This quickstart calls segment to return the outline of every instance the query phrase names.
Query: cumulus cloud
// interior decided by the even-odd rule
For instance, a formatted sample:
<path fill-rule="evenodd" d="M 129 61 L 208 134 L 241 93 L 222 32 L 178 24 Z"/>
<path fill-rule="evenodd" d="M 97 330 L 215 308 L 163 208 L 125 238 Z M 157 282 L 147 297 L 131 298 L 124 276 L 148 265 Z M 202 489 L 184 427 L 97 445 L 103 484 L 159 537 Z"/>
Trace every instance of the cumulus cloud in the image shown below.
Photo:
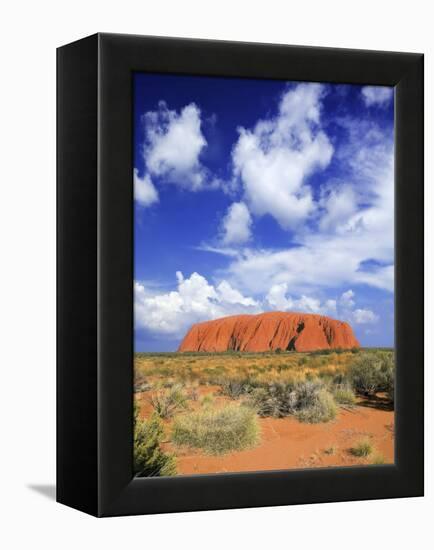
<path fill-rule="evenodd" d="M 254 299 L 244 296 L 227 282 L 223 281 L 216 287 L 208 282 L 206 278 L 195 272 L 187 279 L 179 270 L 176 274 L 177 280 L 177 289 L 170 292 L 160 293 L 154 291 L 141 282 L 135 281 L 134 286 L 134 300 L 135 326 L 157 334 L 181 337 L 193 323 L 217 318 L 227 315 L 243 313 L 255 313 L 261 310 L 259 305 Z"/>
<path fill-rule="evenodd" d="M 244 297 L 239 291 L 235 289 L 226 281 L 222 281 L 217 287 L 217 292 L 218 298 L 221 303 L 234 304 L 249 307 L 257 307 L 258 303 L 252 298 L 248 297 Z"/>
<path fill-rule="evenodd" d="M 301 295 L 297 300 L 288 295 L 288 285 L 284 283 L 272 285 L 266 296 L 266 300 L 272 309 L 284 311 L 294 311 L 310 313 L 327 314 L 332 314 L 336 312 L 336 301 L 331 299 L 326 301 L 323 303 L 318 299 L 311 296 Z"/>
<path fill-rule="evenodd" d="M 285 311 L 294 311 L 327 315 L 356 324 L 365 324 L 377 322 L 379 318 L 374 312 L 368 309 L 354 309 L 356 304 L 355 299 L 355 293 L 350 289 L 346 291 L 337 299 L 327 299 L 322 301 L 319 299 L 311 296 L 301 295 L 297 300 L 288 295 L 288 285 L 284 283 L 272 285 L 266 296 L 266 303 L 270 309 Z"/>
<path fill-rule="evenodd" d="M 362 98 L 366 106 L 370 107 L 373 106 L 378 106 L 383 107 L 387 105 L 393 97 L 394 92 L 392 87 L 380 86 L 364 86 L 361 91 Z"/>
<path fill-rule="evenodd" d="M 309 176 L 317 170 L 325 168 L 330 162 L 333 152 L 333 147 L 320 125 L 321 99 L 325 89 L 320 85 L 311 83 L 298 85 L 284 93 L 281 99 L 276 117 L 258 121 L 253 129 L 240 128 L 238 140 L 233 149 L 232 156 L 234 175 L 242 184 L 245 198 L 250 210 L 257 216 L 271 214 L 284 229 L 297 227 L 312 213 L 314 206 L 312 191 L 307 182 Z"/>
<path fill-rule="evenodd" d="M 340 186 L 332 187 L 323 190 L 322 196 L 320 204 L 324 210 L 319 222 L 319 227 L 320 231 L 341 230 L 345 228 L 343 226 L 357 210 L 357 196 L 352 186 L 345 184 Z"/>
<path fill-rule="evenodd" d="M 353 313 L 353 318 L 355 323 L 358 324 L 374 323 L 378 321 L 379 317 L 373 312 L 371 310 L 365 309 L 356 309 Z"/>
<path fill-rule="evenodd" d="M 211 284 L 206 278 L 195 272 L 187 279 L 179 270 L 176 274 L 177 282 L 176 290 L 168 292 L 160 292 L 151 286 L 138 281 L 134 282 L 134 308 L 136 328 L 147 331 L 158 336 L 182 337 L 193 323 L 219 318 L 224 316 L 245 313 L 258 313 L 268 310 L 293 311 L 327 315 L 345 320 L 355 324 L 368 324 L 377 322 L 379 318 L 374 312 L 368 309 L 355 308 L 354 294 L 352 290 L 347 291 L 338 298 L 321 300 L 316 297 L 305 295 L 294 298 L 288 294 L 288 285 L 285 283 L 273 285 L 262 302 L 244 295 L 225 280 L 216 285 Z"/>
<path fill-rule="evenodd" d="M 380 319 L 372 310 L 366 309 L 356 308 L 355 293 L 351 288 L 341 295 L 337 302 L 339 315 L 343 319 L 355 324 L 364 324 L 375 323 Z"/>
<path fill-rule="evenodd" d="M 134 197 L 137 202 L 142 206 L 147 207 L 159 201 L 158 193 L 149 175 L 145 174 L 142 178 L 138 174 L 138 170 L 134 168 Z"/>
<path fill-rule="evenodd" d="M 157 177 L 163 177 L 166 182 L 173 183 L 183 188 L 193 191 L 201 190 L 206 186 L 216 184 L 200 161 L 200 156 L 207 144 L 201 129 L 201 112 L 198 106 L 192 102 L 184 107 L 179 111 L 170 110 L 164 101 L 159 101 L 158 110 L 146 112 L 143 116 L 143 122 L 145 134 L 145 142 L 143 151 L 146 167 L 150 174 Z"/>
<path fill-rule="evenodd" d="M 342 308 L 347 309 L 351 309 L 353 308 L 355 304 L 354 299 L 355 294 L 350 288 L 349 290 L 343 293 L 342 294 L 339 300 L 339 303 Z"/>
<path fill-rule="evenodd" d="M 394 285 L 394 168 L 393 129 L 381 128 L 374 124 L 355 119 L 344 119 L 339 122 L 347 135 L 346 145 L 337 152 L 342 173 L 346 174 L 347 181 L 327 183 L 321 194 L 315 220 L 301 231 L 296 231 L 292 238 L 293 247 L 279 250 L 265 249 L 246 249 L 230 261 L 225 276 L 240 288 L 252 293 L 266 293 L 273 284 L 287 283 L 292 292 L 309 295 L 312 289 L 340 287 L 347 285 L 365 284 L 388 291 L 393 291 Z M 365 265 L 369 260 L 372 264 L 368 270 Z"/>
<path fill-rule="evenodd" d="M 251 235 L 251 231 L 252 219 L 249 211 L 246 205 L 242 202 L 236 202 L 229 207 L 227 212 L 222 221 L 222 243 L 225 245 L 234 245 L 244 243 L 250 239 Z"/>

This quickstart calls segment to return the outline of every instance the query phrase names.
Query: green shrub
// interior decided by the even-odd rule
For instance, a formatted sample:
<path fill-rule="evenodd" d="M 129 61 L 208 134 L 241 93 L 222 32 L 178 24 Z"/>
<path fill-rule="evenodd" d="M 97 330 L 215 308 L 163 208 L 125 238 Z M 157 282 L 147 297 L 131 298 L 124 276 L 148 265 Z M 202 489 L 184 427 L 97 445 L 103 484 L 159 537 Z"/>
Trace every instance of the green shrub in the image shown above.
<path fill-rule="evenodd" d="M 279 418 L 287 416 L 295 412 L 297 405 L 297 395 L 292 385 L 280 383 L 271 383 L 266 386 L 254 389 L 249 396 L 248 402 L 257 412 L 259 416 L 264 417 L 269 416 Z"/>
<path fill-rule="evenodd" d="M 349 369 L 349 376 L 355 390 L 370 397 L 379 391 L 386 391 L 392 395 L 395 375 L 394 361 L 393 354 L 389 352 L 370 352 L 358 354 Z"/>
<path fill-rule="evenodd" d="M 232 399 L 238 399 L 244 394 L 248 393 L 251 389 L 249 382 L 247 380 L 239 379 L 226 379 L 220 382 L 221 390 L 221 394 L 226 396 Z"/>
<path fill-rule="evenodd" d="M 364 439 L 364 440 L 359 441 L 355 446 L 350 449 L 351 454 L 357 457 L 365 457 L 369 456 L 372 452 L 373 451 L 373 447 L 371 443 L 368 439 Z"/>
<path fill-rule="evenodd" d="M 172 441 L 177 445 L 199 448 L 210 454 L 219 454 L 242 449 L 252 446 L 259 440 L 259 429 L 256 415 L 252 409 L 247 407 L 233 404 L 219 409 L 205 408 L 199 411 L 183 414 L 174 419 L 172 433 Z"/>
<path fill-rule="evenodd" d="M 354 406 L 356 402 L 356 398 L 354 392 L 350 386 L 344 384 L 340 384 L 334 387 L 333 395 L 335 400 L 337 404 L 350 406 Z"/>
<path fill-rule="evenodd" d="M 327 390 L 323 382 L 317 378 L 295 384 L 273 383 L 255 389 L 250 393 L 247 403 L 256 410 L 259 416 L 264 417 L 270 416 L 280 418 L 295 414 L 300 421 L 305 422 L 325 422 L 333 419 L 336 415 L 336 406 L 333 397 Z"/>
<path fill-rule="evenodd" d="M 337 409 L 333 396 L 325 389 L 323 388 L 313 394 L 311 403 L 309 406 L 299 409 L 296 414 L 299 421 L 309 423 L 327 422 L 332 420 L 336 417 Z"/>
<path fill-rule="evenodd" d="M 185 409 L 187 406 L 187 397 L 181 385 L 175 385 L 166 390 L 159 390 L 152 395 L 149 399 L 149 401 L 153 407 L 156 414 L 161 418 L 168 418 L 172 417 L 174 413 L 180 409 Z"/>
<path fill-rule="evenodd" d="M 307 379 L 306 381 L 298 383 L 295 388 L 297 396 L 297 409 L 306 409 L 316 404 L 317 399 L 317 395 L 320 390 L 324 389 L 324 382 L 316 378 L 311 379 Z"/>
<path fill-rule="evenodd" d="M 139 421 L 135 410 L 136 418 L 134 432 L 134 473 L 139 477 L 172 476 L 176 474 L 176 462 L 174 456 L 166 453 L 161 449 L 160 445 L 164 435 L 164 430 L 162 422 L 158 415 L 154 413 L 147 421 Z"/>

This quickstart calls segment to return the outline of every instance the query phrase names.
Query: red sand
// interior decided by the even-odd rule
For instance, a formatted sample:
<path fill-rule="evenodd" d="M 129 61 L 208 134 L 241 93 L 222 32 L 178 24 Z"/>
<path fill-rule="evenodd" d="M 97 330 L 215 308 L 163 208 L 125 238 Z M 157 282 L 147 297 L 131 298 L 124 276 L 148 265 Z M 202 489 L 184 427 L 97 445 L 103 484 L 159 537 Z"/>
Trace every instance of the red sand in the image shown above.
<path fill-rule="evenodd" d="M 347 349 L 360 346 L 349 324 L 322 315 L 281 312 L 269 312 L 256 315 L 238 315 L 200 323 L 193 325 L 182 341 L 178 351 L 183 352 L 191 351 L 220 352 L 231 350 L 250 352 L 260 352 L 279 349 L 284 350 L 307 351 L 338 348 Z"/>
<path fill-rule="evenodd" d="M 280 419 L 270 418 L 259 419 L 261 431 L 261 439 L 259 445 L 251 449 L 218 456 L 205 455 L 199 450 L 174 448 L 169 442 L 164 443 L 164 448 L 176 454 L 178 475 L 271 470 L 339 466 L 351 466 L 372 463 L 373 457 L 378 453 L 382 455 L 386 464 L 394 463 L 394 412 L 387 409 L 387 402 L 379 397 L 374 400 L 360 399 L 358 405 L 350 410 L 341 408 L 335 421 L 317 424 L 304 424 L 292 417 Z M 366 458 L 356 458 L 350 452 L 350 448 L 362 439 L 367 439 L 372 443 L 374 450 L 371 456 Z M 141 410 L 141 417 L 150 414 L 152 407 L 147 400 L 145 394 L 136 394 Z M 215 387 L 201 388 L 200 394 L 213 393 Z M 216 405 L 228 402 L 227 398 L 217 396 Z"/>
<path fill-rule="evenodd" d="M 350 466 L 360 464 L 369 464 L 372 460 L 372 456 L 365 459 L 354 457 L 349 449 L 361 439 L 369 439 L 375 449 L 373 455 L 380 452 L 386 463 L 394 463 L 393 426 L 394 413 L 365 406 L 358 406 L 353 409 L 341 410 L 336 421 L 323 424 L 303 424 L 292 418 L 275 419 L 271 418 L 259 419 L 262 435 L 260 444 L 255 448 L 220 456 L 210 456 L 189 450 L 177 453 L 177 468 L 179 474 L 196 474 L 253 471 L 339 466 Z M 326 454 L 332 449 L 332 454 Z"/>

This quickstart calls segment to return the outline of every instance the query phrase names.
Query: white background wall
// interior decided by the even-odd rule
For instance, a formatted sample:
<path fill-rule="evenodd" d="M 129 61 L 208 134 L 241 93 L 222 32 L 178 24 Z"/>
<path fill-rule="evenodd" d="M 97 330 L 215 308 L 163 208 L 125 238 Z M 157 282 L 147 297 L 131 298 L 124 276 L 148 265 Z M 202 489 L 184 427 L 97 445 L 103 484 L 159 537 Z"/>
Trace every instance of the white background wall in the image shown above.
<path fill-rule="evenodd" d="M 356 549 L 402 547 L 428 548 L 433 542 L 433 350 L 433 292 L 428 281 L 433 280 L 433 210 L 432 170 L 433 142 L 433 20 L 427 0 L 383 2 L 376 0 L 341 2 L 337 0 L 292 2 L 275 0 L 242 2 L 237 0 L 201 1 L 186 0 L 130 1 L 16 1 L 2 4 L 0 20 L 1 61 L 0 110 L 0 217 L 1 261 L 0 308 L 0 410 L 0 508 L 0 544 L 4 548 L 90 548 L 97 544 L 104 548 L 182 548 L 231 549 L 310 548 Z M 424 52 L 426 56 L 426 185 L 427 222 L 426 293 L 427 423 L 427 469 L 426 498 L 182 514 L 98 520 L 59 505 L 42 493 L 52 494 L 55 475 L 55 47 L 97 31 L 208 38 L 295 44 Z"/>

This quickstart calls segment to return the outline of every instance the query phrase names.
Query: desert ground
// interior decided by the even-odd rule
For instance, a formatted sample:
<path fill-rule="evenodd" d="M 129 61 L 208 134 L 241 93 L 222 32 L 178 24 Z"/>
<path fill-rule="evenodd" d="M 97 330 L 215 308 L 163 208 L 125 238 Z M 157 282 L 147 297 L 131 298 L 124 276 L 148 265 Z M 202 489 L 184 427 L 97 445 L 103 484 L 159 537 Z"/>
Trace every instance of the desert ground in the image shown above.
<path fill-rule="evenodd" d="M 135 467 L 138 476 L 181 475 L 324 467 L 387 464 L 394 462 L 394 416 L 393 393 L 394 369 L 393 352 L 389 350 L 343 349 L 311 352 L 221 353 L 136 353 L 134 366 L 135 384 Z"/>

